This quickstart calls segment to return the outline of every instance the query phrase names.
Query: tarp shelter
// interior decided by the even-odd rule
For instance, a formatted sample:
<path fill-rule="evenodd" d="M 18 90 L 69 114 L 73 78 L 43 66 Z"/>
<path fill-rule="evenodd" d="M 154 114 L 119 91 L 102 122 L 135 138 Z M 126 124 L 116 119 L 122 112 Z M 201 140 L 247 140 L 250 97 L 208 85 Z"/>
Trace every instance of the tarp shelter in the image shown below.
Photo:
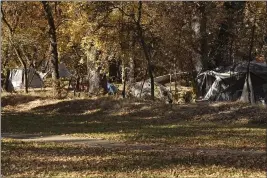
<path fill-rule="evenodd" d="M 9 80 L 8 90 L 17 89 L 23 89 L 25 86 L 25 76 L 24 74 L 25 70 L 23 69 L 13 69 L 10 71 Z M 29 68 L 27 71 L 28 77 L 28 87 L 31 88 L 42 88 L 44 85 L 43 81 L 38 73 L 33 68 Z"/>
<path fill-rule="evenodd" d="M 260 101 L 266 101 L 267 97 L 267 65 L 264 63 L 259 63 L 255 61 L 251 61 L 250 63 L 246 62 L 242 62 L 228 67 L 223 69 L 219 69 L 212 71 L 207 71 L 200 73 L 197 77 L 198 88 L 199 94 L 204 100 L 213 101 L 230 101 L 241 100 L 241 101 L 254 103 Z"/>

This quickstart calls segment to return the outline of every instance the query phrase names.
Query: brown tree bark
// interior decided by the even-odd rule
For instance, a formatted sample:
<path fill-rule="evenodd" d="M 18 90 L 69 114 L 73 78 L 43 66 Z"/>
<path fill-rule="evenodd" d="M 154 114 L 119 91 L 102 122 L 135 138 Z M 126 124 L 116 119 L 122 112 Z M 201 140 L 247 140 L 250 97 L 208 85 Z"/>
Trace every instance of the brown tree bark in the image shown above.
<path fill-rule="evenodd" d="M 256 24 L 256 16 L 255 14 L 252 28 L 250 42 L 249 52 L 248 57 L 249 55 L 249 60 L 252 60 L 252 53 L 254 45 L 255 32 Z"/>
<path fill-rule="evenodd" d="M 56 92 L 58 92 L 60 91 L 57 91 L 59 86 L 60 85 L 58 80 L 59 80 L 58 62 L 58 58 L 57 43 L 56 30 L 53 16 L 51 8 L 48 1 L 42 1 L 43 6 L 48 23 L 49 29 L 48 33 L 50 42 L 50 45 L 49 52 L 51 56 L 50 57 L 50 62 L 52 69 L 52 78 L 54 82 L 54 83 L 53 87 Z"/>
<path fill-rule="evenodd" d="M 95 63 L 99 60 L 99 52 L 93 44 L 91 44 L 90 51 L 87 56 L 87 69 L 88 85 L 88 95 L 90 96 L 94 94 L 98 94 L 100 90 L 101 81 L 100 76 L 100 66 Z"/>
<path fill-rule="evenodd" d="M 142 1 L 139 1 L 138 14 L 138 20 L 136 22 L 138 36 L 142 47 L 144 52 L 145 57 L 148 63 L 147 65 L 148 71 L 148 73 L 150 77 L 151 83 L 151 97 L 154 101 L 154 80 L 153 71 L 151 63 L 151 60 L 147 46 L 147 45 L 144 38 L 143 31 L 141 24 L 142 8 Z"/>
<path fill-rule="evenodd" d="M 226 66 L 232 63 L 233 62 L 229 60 L 228 53 L 229 49 L 230 51 L 231 43 L 231 39 L 235 37 L 234 36 L 233 32 L 237 22 L 240 21 L 243 15 L 243 11 L 245 7 L 246 2 L 241 1 L 237 2 L 230 1 L 226 1 L 225 3 L 224 1 L 224 9 L 226 10 L 227 16 L 225 17 L 225 21 L 221 23 L 219 33 L 217 39 L 209 57 L 213 59 L 215 63 L 215 66 Z"/>
<path fill-rule="evenodd" d="M 28 83 L 29 85 L 28 78 L 28 72 L 27 63 L 23 60 L 22 55 L 19 49 L 20 48 L 15 47 L 15 46 L 14 44 L 14 49 L 17 56 L 19 60 L 23 67 L 24 71 L 24 82 L 25 92 L 28 93 Z"/>
<path fill-rule="evenodd" d="M 201 15 L 200 24 L 200 41 L 201 61 L 203 69 L 206 70 L 209 68 L 208 53 L 208 42 L 207 25 L 207 17 L 206 2 L 200 2 L 200 5 L 199 10 Z"/>

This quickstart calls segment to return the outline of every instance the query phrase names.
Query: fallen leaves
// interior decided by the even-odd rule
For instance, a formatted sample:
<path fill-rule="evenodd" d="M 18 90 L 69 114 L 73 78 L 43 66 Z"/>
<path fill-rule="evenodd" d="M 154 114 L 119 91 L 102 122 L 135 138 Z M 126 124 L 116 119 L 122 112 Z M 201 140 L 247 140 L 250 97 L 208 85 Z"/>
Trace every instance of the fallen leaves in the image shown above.
<path fill-rule="evenodd" d="M 255 177 L 265 176 L 266 164 L 265 144 L 266 136 L 266 128 L 264 123 L 267 112 L 265 109 L 255 106 L 249 106 L 238 103 L 223 103 L 196 105 L 198 104 L 184 105 L 173 105 L 172 109 L 161 103 L 127 99 L 123 100 L 108 98 L 102 98 L 54 101 L 48 102 L 31 101 L 27 103 L 34 103 L 25 108 L 19 107 L 5 108 L 2 119 L 2 132 L 56 134 L 71 136 L 93 138 L 100 138 L 124 142 L 126 146 L 103 148 L 105 147 L 90 147 L 85 144 L 79 144 L 23 142 L 12 139 L 2 139 L 2 172 L 4 176 L 17 177 L 80 177 L 84 176 L 91 177 L 245 177 Z"/>

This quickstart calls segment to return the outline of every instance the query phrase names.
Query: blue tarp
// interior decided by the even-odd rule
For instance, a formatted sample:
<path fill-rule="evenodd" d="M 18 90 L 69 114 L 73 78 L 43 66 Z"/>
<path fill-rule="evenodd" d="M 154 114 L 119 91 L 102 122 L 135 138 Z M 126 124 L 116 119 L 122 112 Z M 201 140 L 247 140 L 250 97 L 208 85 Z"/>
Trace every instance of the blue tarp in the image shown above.
<path fill-rule="evenodd" d="M 116 94 L 118 89 L 112 84 L 111 83 L 107 83 L 107 85 L 108 93 L 112 95 Z"/>

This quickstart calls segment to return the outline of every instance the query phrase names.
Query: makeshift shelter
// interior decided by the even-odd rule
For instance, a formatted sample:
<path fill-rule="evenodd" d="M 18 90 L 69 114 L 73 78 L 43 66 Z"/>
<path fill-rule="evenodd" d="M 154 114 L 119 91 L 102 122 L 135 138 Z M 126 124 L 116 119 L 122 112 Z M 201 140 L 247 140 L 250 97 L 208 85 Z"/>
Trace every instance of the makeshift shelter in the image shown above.
<path fill-rule="evenodd" d="M 8 90 L 19 89 L 23 89 L 25 86 L 25 76 L 24 74 L 25 70 L 23 69 L 12 69 L 10 72 L 9 79 Z M 33 68 L 29 68 L 27 71 L 28 77 L 28 87 L 31 88 L 42 88 L 44 85 L 43 81 L 39 74 Z"/>
<path fill-rule="evenodd" d="M 267 93 L 267 66 L 265 63 L 261 63 L 254 61 L 248 62 L 242 62 L 228 67 L 223 69 L 219 69 L 212 71 L 206 71 L 201 73 L 197 76 L 198 90 L 199 91 L 198 95 L 204 99 L 202 100 L 215 101 L 228 101 L 241 100 L 241 101 L 254 103 L 260 101 L 266 101 Z"/>
<path fill-rule="evenodd" d="M 144 98 L 149 98 L 151 95 L 151 84 L 150 80 L 145 80 L 147 81 L 136 82 L 130 89 L 130 93 L 132 96 Z M 169 90 L 164 86 L 156 82 L 154 82 L 154 92 L 155 98 L 159 99 L 160 100 L 164 101 L 168 103 L 172 103 L 172 96 Z"/>

